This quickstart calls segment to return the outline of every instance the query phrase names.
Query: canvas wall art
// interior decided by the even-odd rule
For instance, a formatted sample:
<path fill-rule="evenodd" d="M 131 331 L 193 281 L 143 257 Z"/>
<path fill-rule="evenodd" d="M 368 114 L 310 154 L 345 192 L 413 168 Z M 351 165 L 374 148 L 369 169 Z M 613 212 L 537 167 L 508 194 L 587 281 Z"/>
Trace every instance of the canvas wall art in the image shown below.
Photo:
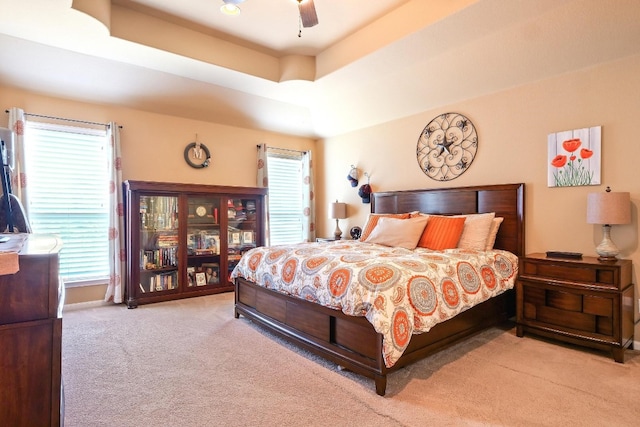
<path fill-rule="evenodd" d="M 548 135 L 548 187 L 562 187 L 596 185 L 600 185 L 601 175 L 601 126 L 559 132 Z"/>

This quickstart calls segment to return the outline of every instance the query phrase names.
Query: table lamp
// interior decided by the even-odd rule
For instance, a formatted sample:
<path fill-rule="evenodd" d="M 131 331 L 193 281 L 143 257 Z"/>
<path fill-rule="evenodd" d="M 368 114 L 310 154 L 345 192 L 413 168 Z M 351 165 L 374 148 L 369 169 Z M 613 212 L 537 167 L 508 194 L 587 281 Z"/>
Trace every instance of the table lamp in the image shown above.
<path fill-rule="evenodd" d="M 595 193 L 589 193 L 587 201 L 587 222 L 591 224 L 603 224 L 603 241 L 597 246 L 596 251 L 599 256 L 597 260 L 604 261 L 616 261 L 619 250 L 610 237 L 610 233 L 611 225 L 631 223 L 630 192 L 612 192 L 609 186 L 605 192 Z"/>
<path fill-rule="evenodd" d="M 330 204 L 329 209 L 329 218 L 336 220 L 336 228 L 334 232 L 334 236 L 336 240 L 341 239 L 342 232 L 339 226 L 339 219 L 343 219 L 347 218 L 346 213 L 346 203 L 338 202 L 336 199 L 336 202 Z"/>

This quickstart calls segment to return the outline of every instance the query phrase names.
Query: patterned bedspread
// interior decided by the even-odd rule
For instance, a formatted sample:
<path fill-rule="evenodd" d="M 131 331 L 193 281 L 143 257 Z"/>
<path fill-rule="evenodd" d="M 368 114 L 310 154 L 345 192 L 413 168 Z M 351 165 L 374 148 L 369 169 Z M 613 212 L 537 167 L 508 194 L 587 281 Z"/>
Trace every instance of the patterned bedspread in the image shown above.
<path fill-rule="evenodd" d="M 386 367 L 393 366 L 408 345 L 412 334 L 427 332 L 435 325 L 514 286 L 518 267 L 518 260 L 515 254 L 500 250 L 482 252 L 456 249 L 436 251 L 420 248 L 410 250 L 354 241 L 339 241 L 322 243 L 305 243 L 289 246 L 259 247 L 246 252 L 232 273 L 232 278 L 241 277 L 270 289 L 336 309 L 353 316 L 365 316 L 377 332 L 383 334 L 383 353 Z"/>

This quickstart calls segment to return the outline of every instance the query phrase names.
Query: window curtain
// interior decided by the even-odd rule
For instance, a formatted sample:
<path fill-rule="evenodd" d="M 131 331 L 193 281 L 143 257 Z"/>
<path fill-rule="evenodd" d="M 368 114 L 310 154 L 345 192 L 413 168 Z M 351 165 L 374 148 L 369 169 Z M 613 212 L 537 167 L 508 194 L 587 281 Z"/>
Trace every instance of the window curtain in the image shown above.
<path fill-rule="evenodd" d="M 303 154 L 303 187 L 303 235 L 307 240 L 309 242 L 314 242 L 316 238 L 315 207 L 315 199 L 313 179 L 313 168 L 312 155 L 310 149 Z"/>
<path fill-rule="evenodd" d="M 123 187 L 122 180 L 120 138 L 120 127 L 114 122 L 110 122 L 107 131 L 107 136 L 110 142 L 107 146 L 110 151 L 108 153 L 110 177 L 109 182 L 109 201 L 110 205 L 109 226 L 109 234 L 108 232 L 109 244 L 110 272 L 109 281 L 105 297 L 105 301 L 111 301 L 114 303 L 123 303 L 123 280 L 125 269 L 126 256 L 125 251 Z"/>
<path fill-rule="evenodd" d="M 9 110 L 9 128 L 13 133 L 13 147 L 6 147 L 12 154 L 8 159 L 9 164 L 11 191 L 20 201 L 24 208 L 25 214 L 28 218 L 28 211 L 29 207 L 27 201 L 27 175 L 25 169 L 25 148 L 24 143 L 25 115 L 22 109 L 12 106 Z"/>
<path fill-rule="evenodd" d="M 257 161 L 257 187 L 262 188 L 268 188 L 268 177 L 267 144 L 261 144 L 257 146 L 258 150 Z M 265 198 L 264 208 L 265 212 L 265 222 L 264 227 L 265 243 L 268 247 L 270 240 L 269 211 L 268 195 Z"/>

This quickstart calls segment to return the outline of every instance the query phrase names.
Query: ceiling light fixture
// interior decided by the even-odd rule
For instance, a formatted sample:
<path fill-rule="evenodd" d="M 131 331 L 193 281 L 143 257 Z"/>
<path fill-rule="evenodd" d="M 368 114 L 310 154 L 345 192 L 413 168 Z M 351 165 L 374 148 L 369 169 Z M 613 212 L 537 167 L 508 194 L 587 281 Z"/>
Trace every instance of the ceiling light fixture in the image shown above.
<path fill-rule="evenodd" d="M 223 0 L 223 4 L 220 8 L 221 12 L 226 15 L 232 16 L 236 16 L 240 14 L 241 11 L 237 4 L 239 4 L 245 1 L 246 0 Z"/>

